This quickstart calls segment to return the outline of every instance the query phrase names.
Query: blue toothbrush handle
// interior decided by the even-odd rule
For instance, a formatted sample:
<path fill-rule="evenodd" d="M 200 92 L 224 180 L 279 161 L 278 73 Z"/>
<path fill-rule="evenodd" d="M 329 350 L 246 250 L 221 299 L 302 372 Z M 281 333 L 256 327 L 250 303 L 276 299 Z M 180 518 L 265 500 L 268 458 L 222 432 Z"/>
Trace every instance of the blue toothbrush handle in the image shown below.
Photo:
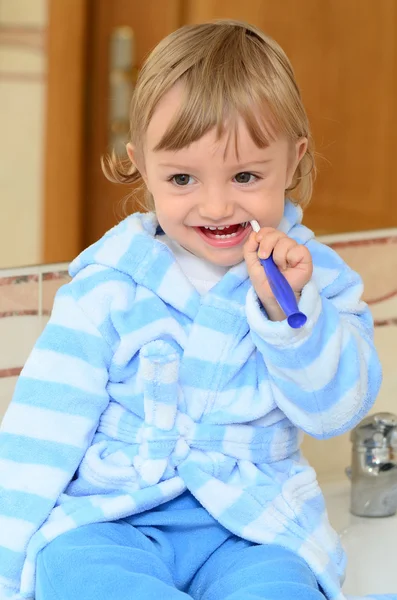
<path fill-rule="evenodd" d="M 306 323 L 307 319 L 306 315 L 299 311 L 295 295 L 291 287 L 285 277 L 279 270 L 274 261 L 272 255 L 266 259 L 259 259 L 265 270 L 268 281 L 276 300 L 287 317 L 288 324 L 293 328 L 300 328 Z"/>

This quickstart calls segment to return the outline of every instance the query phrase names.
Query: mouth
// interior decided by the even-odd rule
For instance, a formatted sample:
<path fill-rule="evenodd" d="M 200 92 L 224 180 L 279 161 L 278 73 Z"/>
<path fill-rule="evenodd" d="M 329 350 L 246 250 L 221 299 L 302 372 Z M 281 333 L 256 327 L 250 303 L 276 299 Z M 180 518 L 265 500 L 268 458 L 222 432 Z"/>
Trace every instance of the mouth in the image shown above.
<path fill-rule="evenodd" d="M 252 229 L 248 221 L 243 223 L 228 225 L 216 226 L 205 226 L 195 227 L 196 230 L 205 241 L 212 246 L 225 248 L 238 245 L 246 239 Z"/>

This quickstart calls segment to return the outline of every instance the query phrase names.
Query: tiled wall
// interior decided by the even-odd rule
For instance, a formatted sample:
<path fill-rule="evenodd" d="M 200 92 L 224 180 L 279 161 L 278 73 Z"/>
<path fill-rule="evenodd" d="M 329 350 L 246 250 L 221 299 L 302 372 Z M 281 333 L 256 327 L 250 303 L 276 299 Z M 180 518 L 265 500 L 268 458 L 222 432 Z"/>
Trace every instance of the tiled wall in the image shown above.
<path fill-rule="evenodd" d="M 375 341 L 384 369 L 384 383 L 373 411 L 397 412 L 397 368 L 395 363 L 397 354 L 397 230 L 329 237 L 322 240 L 333 246 L 349 265 L 362 275 L 365 286 L 365 298 L 372 310 L 375 321 Z M 38 267 L 33 267 L 9 271 L 0 271 L 0 418 L 11 398 L 17 377 L 37 337 L 47 322 L 56 290 L 68 280 L 66 264 Z M 307 458 L 317 470 L 320 479 L 343 476 L 343 471 L 350 458 L 349 435 L 320 442 L 306 436 L 304 447 Z"/>
<path fill-rule="evenodd" d="M 21 369 L 33 346 L 48 320 L 56 291 L 61 285 L 69 280 L 66 263 L 57 265 L 47 265 L 39 267 L 29 267 L 10 270 L 0 270 L 0 420 L 11 398 L 16 381 Z"/>
<path fill-rule="evenodd" d="M 44 121 L 46 82 L 46 50 L 45 39 L 47 20 L 47 0 L 0 0 L 0 218 L 0 268 L 15 265 L 37 264 L 41 262 L 41 219 L 42 215 L 44 142 Z M 14 233 L 18 229 L 18 244 L 15 243 Z"/>

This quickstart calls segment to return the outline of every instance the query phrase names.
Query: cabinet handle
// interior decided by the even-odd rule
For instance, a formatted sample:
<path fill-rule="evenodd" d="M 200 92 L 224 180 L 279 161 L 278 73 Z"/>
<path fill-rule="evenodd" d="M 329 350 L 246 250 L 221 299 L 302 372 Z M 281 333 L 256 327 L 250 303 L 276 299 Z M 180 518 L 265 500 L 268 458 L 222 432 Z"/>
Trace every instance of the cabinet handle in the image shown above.
<path fill-rule="evenodd" d="M 118 155 L 122 155 L 126 152 L 125 145 L 128 140 L 129 128 L 129 111 L 131 98 L 137 74 L 137 69 L 135 63 L 135 38 L 132 28 L 125 26 L 115 28 L 112 33 L 110 38 L 109 83 L 109 131 L 108 136 L 109 150 L 115 150 Z"/>

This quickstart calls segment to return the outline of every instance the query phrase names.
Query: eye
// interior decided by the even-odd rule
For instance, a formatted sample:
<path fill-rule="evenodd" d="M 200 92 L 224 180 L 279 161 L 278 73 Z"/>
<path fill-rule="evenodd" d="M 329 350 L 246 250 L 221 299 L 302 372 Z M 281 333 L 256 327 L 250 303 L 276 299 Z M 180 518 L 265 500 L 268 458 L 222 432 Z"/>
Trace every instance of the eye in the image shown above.
<path fill-rule="evenodd" d="M 190 175 L 186 174 L 175 174 L 177 175 L 173 175 L 170 179 L 175 185 L 180 186 L 186 186 L 193 181 L 193 179 Z"/>
<path fill-rule="evenodd" d="M 234 178 L 235 181 L 240 184 L 247 184 L 254 183 L 258 178 L 257 176 L 249 172 L 241 172 L 237 174 L 236 174 Z"/>

